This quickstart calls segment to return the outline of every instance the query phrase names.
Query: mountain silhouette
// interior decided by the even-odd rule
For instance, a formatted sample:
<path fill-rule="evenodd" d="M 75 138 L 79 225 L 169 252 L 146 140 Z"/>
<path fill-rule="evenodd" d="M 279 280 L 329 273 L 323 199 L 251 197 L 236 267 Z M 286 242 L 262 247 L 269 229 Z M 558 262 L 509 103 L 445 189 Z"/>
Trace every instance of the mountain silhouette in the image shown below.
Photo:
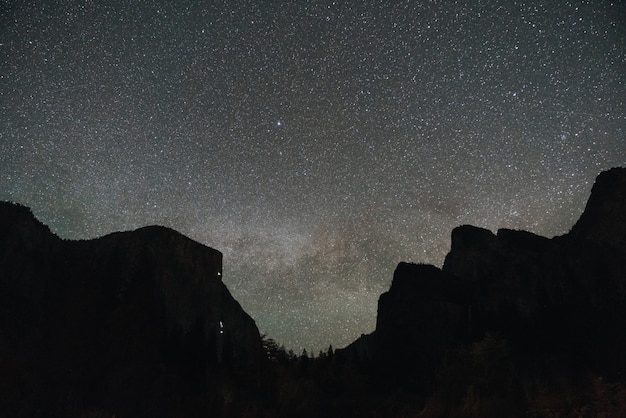
<path fill-rule="evenodd" d="M 464 363 L 477 363 L 476 350 L 492 351 L 483 362 L 486 369 L 500 356 L 507 360 L 497 366 L 506 376 L 479 391 L 477 384 L 453 401 L 474 396 L 497 411 L 491 416 L 509 416 L 517 411 L 541 407 L 539 398 L 547 392 L 554 399 L 547 409 L 570 410 L 573 404 L 567 397 L 588 397 L 594 378 L 622 382 L 626 376 L 626 277 L 626 168 L 615 168 L 598 175 L 584 213 L 569 233 L 550 239 L 523 231 L 501 229 L 495 234 L 488 230 L 467 225 L 452 230 L 451 249 L 441 269 L 430 265 L 400 263 L 396 269 L 390 290 L 379 298 L 376 330 L 337 353 L 341 356 L 354 357 L 366 362 L 378 380 L 390 385 L 400 385 L 417 393 L 432 392 L 434 387 L 449 385 L 451 381 L 442 382 L 442 370 L 456 375 L 455 379 L 473 382 L 477 371 L 469 369 L 464 376 L 452 357 L 461 357 Z M 447 410 L 451 416 L 460 415 L 468 407 Z M 489 411 L 478 408 L 477 417 L 490 415 Z M 445 399 L 446 408 L 450 407 L 450 399 Z"/>
<path fill-rule="evenodd" d="M 341 416 L 502 417 L 618 416 L 626 414 L 626 265 L 626 168 L 614 168 L 598 175 L 585 210 L 569 233 L 549 239 L 524 231 L 501 229 L 495 233 L 475 226 L 462 225 L 452 230 L 451 249 L 442 267 L 401 262 L 396 268 L 390 289 L 379 297 L 376 329 L 342 349 L 321 354 L 316 358 L 288 353 L 273 340 L 262 339 L 253 321 L 232 297 L 221 280 L 222 254 L 164 227 L 147 227 L 87 241 L 63 241 L 37 220 L 27 208 L 10 202 L 0 204 L 0 415 L 18 417 L 138 416 L 293 417 Z"/>
<path fill-rule="evenodd" d="M 226 375 L 241 387 L 250 384 L 248 376 L 256 376 L 263 354 L 259 332 L 254 322 L 233 298 L 221 280 L 222 254 L 165 227 L 146 227 L 130 232 L 116 233 L 88 241 L 65 241 L 52 234 L 49 229 L 34 218 L 29 209 L 15 204 L 0 203 L 0 394 L 1 416 L 72 416 L 81 411 L 95 411 L 102 415 L 145 416 L 173 416 L 182 412 L 198 410 L 198 401 L 210 390 L 223 389 L 222 376 Z"/>

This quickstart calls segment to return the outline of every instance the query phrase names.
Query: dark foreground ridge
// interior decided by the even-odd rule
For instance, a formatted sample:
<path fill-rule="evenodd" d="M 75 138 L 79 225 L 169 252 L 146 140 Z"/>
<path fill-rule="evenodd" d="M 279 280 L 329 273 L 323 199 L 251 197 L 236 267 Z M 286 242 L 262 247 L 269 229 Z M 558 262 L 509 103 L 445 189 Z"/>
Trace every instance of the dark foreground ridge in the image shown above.
<path fill-rule="evenodd" d="M 150 227 L 87 241 L 62 241 L 35 219 L 26 207 L 2 202 L 0 208 L 0 416 L 27 417 L 207 417 L 327 417 L 331 416 L 518 417 L 626 416 L 626 168 L 617 168 L 599 174 L 584 212 L 569 234 L 549 239 L 528 232 L 502 229 L 496 233 L 472 226 L 460 226 L 452 231 L 452 247 L 441 270 L 435 266 L 399 263 L 390 289 L 379 298 L 376 330 L 343 349 L 322 353 L 315 359 L 288 353 L 272 340 L 262 340 L 252 319 L 240 308 L 221 281 L 221 254 L 164 227 Z"/>

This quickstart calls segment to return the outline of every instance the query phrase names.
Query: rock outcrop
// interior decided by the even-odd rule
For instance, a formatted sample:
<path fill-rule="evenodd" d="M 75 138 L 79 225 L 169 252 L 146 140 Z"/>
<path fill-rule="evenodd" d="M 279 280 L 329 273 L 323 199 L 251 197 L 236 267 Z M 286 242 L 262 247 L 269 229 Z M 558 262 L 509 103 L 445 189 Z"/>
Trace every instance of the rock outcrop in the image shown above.
<path fill-rule="evenodd" d="M 494 234 L 488 230 L 466 225 L 453 229 L 451 249 L 441 270 L 433 266 L 401 263 L 396 269 L 390 290 L 380 296 L 376 330 L 343 350 L 338 350 L 338 355 L 358 357 L 368 362 L 386 382 L 405 382 L 418 391 L 432 387 L 437 370 L 445 366 L 447 353 L 483 341 L 486 337 L 496 335 L 505 342 L 515 368 L 515 377 L 524 385 L 542 375 L 547 380 L 587 375 L 626 379 L 626 279 L 626 168 L 611 169 L 598 176 L 585 211 L 570 233 L 550 239 L 527 232 L 503 229 Z"/>
<path fill-rule="evenodd" d="M 592 192 L 585 209 L 581 217 L 571 230 L 570 235 L 579 238 L 584 238 L 605 245 L 617 246 L 623 248 L 626 244 L 626 199 L 626 168 L 614 168 L 599 175 L 593 187 Z"/>
<path fill-rule="evenodd" d="M 235 381 L 238 387 L 254 384 L 249 376 L 257 376 L 263 355 L 259 332 L 254 322 L 233 298 L 221 280 L 222 256 L 220 252 L 197 243 L 173 230 L 162 227 L 146 227 L 130 232 L 116 233 L 88 241 L 64 241 L 54 235 L 24 207 L 9 203 L 0 203 L 0 393 L 0 410 L 11 416 L 68 416 L 89 411 L 139 416 L 171 416 L 182 411 L 202 411 L 209 408 L 209 388 L 214 394 L 224 390 L 224 382 Z M 213 397 L 215 411 L 230 401 L 231 394 Z"/>

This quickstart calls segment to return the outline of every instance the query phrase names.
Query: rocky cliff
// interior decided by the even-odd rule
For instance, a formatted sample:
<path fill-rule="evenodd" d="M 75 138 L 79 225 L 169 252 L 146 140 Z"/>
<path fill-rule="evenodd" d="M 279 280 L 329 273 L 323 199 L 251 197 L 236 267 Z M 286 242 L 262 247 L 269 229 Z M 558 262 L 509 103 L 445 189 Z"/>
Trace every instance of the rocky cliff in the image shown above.
<path fill-rule="evenodd" d="M 372 365 L 378 376 L 388 382 L 403 382 L 419 392 L 433 387 L 451 361 L 448 356 L 466 347 L 480 347 L 483 341 L 502 341 L 511 365 L 512 374 L 528 400 L 537 395 L 537 381 L 552 383 L 566 379 L 575 381 L 589 375 L 618 379 L 626 379 L 626 362 L 623 355 L 626 348 L 626 168 L 616 168 L 598 175 L 585 211 L 570 233 L 550 239 L 527 232 L 503 229 L 496 233 L 472 226 L 461 226 L 453 230 L 451 248 L 442 269 L 433 266 L 402 263 L 396 269 L 390 290 L 379 297 L 376 331 L 344 349 L 339 355 L 358 357 Z"/>
<path fill-rule="evenodd" d="M 626 410 L 626 208 L 626 169 L 618 168 L 599 174 L 584 212 L 570 233 L 549 239 L 528 232 L 505 229 L 491 231 L 465 224 L 452 230 L 451 249 L 442 267 L 407 263 L 398 264 L 389 291 L 379 297 L 376 330 L 343 349 L 313 359 L 294 357 L 274 345 L 273 364 L 265 360 L 263 344 L 253 320 L 242 310 L 221 281 L 221 254 L 164 227 L 149 227 L 86 241 L 62 241 L 36 220 L 26 207 L 0 202 L 0 416 L 24 417 L 197 416 L 236 417 L 348 416 L 495 417 L 625 416 Z"/>
<path fill-rule="evenodd" d="M 233 381 L 240 387 L 252 385 L 263 356 L 260 336 L 256 325 L 233 298 L 221 280 L 222 256 L 220 252 L 197 243 L 174 231 L 163 227 L 146 227 L 130 232 L 116 233 L 88 241 L 64 241 L 55 236 L 23 206 L 0 202 L 0 393 L 0 410 L 12 416 L 70 416 L 88 411 L 95 414 L 119 413 L 129 416 L 172 416 L 172 412 L 208 410 L 209 390 L 223 395 L 214 396 L 212 408 L 222 408 L 234 395 L 224 388 L 224 382 Z"/>
<path fill-rule="evenodd" d="M 626 245 L 626 197 L 626 168 L 615 168 L 599 174 L 583 214 L 572 229 L 569 235 L 573 237 L 586 239 L 597 242 L 601 245 L 608 245 L 619 247 L 623 249 Z"/>

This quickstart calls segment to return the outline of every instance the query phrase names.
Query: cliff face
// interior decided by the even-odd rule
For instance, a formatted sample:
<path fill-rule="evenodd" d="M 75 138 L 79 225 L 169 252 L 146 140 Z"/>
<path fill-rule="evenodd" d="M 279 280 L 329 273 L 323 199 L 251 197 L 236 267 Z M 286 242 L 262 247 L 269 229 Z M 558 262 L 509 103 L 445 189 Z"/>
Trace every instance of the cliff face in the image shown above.
<path fill-rule="evenodd" d="M 342 354 L 362 357 L 388 379 L 413 382 L 418 387 L 431 387 L 437 369 L 444 364 L 445 353 L 482 341 L 486 336 L 495 335 L 505 341 L 517 368 L 516 376 L 523 376 L 533 370 L 546 376 L 574 375 L 582 373 L 623 378 L 626 374 L 626 362 L 622 354 L 626 349 L 626 169 L 613 169 L 598 176 L 585 211 L 571 233 L 550 239 L 527 232 L 502 229 L 495 233 L 472 226 L 460 226 L 452 231 L 452 246 L 441 270 L 433 266 L 401 263 L 396 269 L 390 290 L 379 298 L 377 325 L 374 333 L 346 348 Z"/>
<path fill-rule="evenodd" d="M 225 376 L 243 381 L 256 374 L 263 355 L 259 333 L 254 322 L 233 298 L 221 280 L 222 253 L 191 240 L 172 230 L 161 227 L 147 227 L 131 232 L 116 233 L 91 241 L 62 241 L 35 219 L 26 207 L 0 202 L 0 370 L 0 391 L 6 395 L 0 401 L 0 410 L 19 416 L 37 415 L 37 408 L 59 415 L 70 415 L 78 411 L 100 410 L 139 413 L 143 416 L 167 416 L 171 407 L 179 411 L 188 403 L 196 412 L 198 399 L 206 399 L 207 389 L 219 387 Z"/>
<path fill-rule="evenodd" d="M 614 168 L 600 174 L 595 183 L 583 214 L 571 230 L 570 235 L 574 237 L 587 239 L 605 245 L 609 244 L 623 248 L 626 244 L 626 199 L 626 168 Z"/>

